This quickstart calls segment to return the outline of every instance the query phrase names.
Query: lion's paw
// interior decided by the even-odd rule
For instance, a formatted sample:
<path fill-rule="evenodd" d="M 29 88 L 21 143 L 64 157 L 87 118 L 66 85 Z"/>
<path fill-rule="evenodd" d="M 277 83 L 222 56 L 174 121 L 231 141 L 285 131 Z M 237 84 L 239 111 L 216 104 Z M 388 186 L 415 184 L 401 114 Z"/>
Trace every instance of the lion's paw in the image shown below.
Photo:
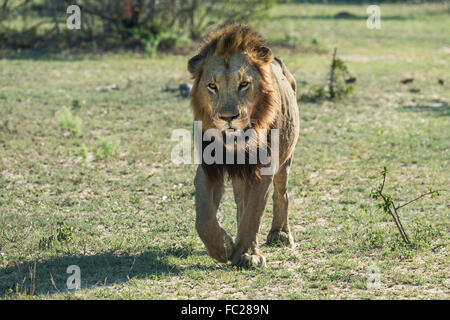
<path fill-rule="evenodd" d="M 283 231 L 276 230 L 278 231 L 273 231 L 269 232 L 266 242 L 267 245 L 279 245 L 289 247 L 294 247 L 294 241 L 292 236 L 290 232 L 288 233 L 287 233 Z"/>
<path fill-rule="evenodd" d="M 250 268 L 261 267 L 265 267 L 267 266 L 265 257 L 261 255 L 257 254 L 255 254 L 251 255 L 246 253 L 234 257 L 232 261 L 232 264 L 240 268 Z"/>
<path fill-rule="evenodd" d="M 229 234 L 224 233 L 224 236 L 221 242 L 215 243 L 214 244 L 208 243 L 207 250 L 208 254 L 213 258 L 222 263 L 227 263 L 231 258 L 231 254 L 232 256 L 234 246 L 232 238 L 228 235 Z"/>

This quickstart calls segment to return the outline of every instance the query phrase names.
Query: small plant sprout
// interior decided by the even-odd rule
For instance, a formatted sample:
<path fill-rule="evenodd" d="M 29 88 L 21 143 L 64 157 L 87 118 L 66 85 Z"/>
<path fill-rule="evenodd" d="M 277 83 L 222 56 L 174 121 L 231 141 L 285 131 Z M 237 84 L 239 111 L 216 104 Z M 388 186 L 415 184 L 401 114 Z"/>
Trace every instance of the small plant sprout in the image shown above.
<path fill-rule="evenodd" d="M 66 241 L 70 241 L 74 240 L 73 231 L 73 227 L 72 227 L 64 222 L 65 221 L 58 221 L 57 224 L 57 237 L 56 237 L 59 242 Z"/>
<path fill-rule="evenodd" d="M 436 191 L 431 188 L 429 188 L 428 192 L 424 193 L 412 200 L 400 205 L 396 205 L 393 200 L 391 195 L 384 192 L 387 174 L 389 173 L 388 169 L 385 166 L 382 172 L 381 172 L 383 179 L 382 183 L 371 191 L 371 198 L 375 200 L 381 199 L 382 201 L 377 204 L 377 207 L 382 208 L 384 212 L 389 214 L 393 219 L 405 243 L 410 244 L 410 240 L 401 222 L 400 218 L 398 214 L 399 209 L 400 209 L 411 203 L 416 201 L 428 195 L 434 198 L 441 195 L 440 191 Z"/>
<path fill-rule="evenodd" d="M 39 242 L 39 248 L 40 250 L 44 250 L 53 248 L 54 244 L 58 242 L 60 243 L 64 243 L 73 241 L 74 239 L 73 231 L 73 227 L 67 224 L 63 221 L 57 221 L 56 235 L 53 234 L 47 237 L 42 237 Z"/>
<path fill-rule="evenodd" d="M 71 110 L 66 107 L 63 107 L 61 111 L 59 112 L 57 117 L 58 123 L 61 129 L 69 131 L 74 137 L 80 137 L 82 134 L 82 120 L 78 116 L 74 116 L 71 111 Z"/>

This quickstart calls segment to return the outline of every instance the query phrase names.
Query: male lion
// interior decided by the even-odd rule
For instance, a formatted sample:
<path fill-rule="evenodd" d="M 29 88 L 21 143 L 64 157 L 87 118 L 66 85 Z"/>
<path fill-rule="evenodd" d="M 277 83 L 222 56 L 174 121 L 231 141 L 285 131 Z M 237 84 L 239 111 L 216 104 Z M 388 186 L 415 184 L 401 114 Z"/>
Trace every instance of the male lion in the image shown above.
<path fill-rule="evenodd" d="M 198 166 L 195 179 L 196 229 L 210 256 L 222 263 L 230 261 L 233 265 L 241 267 L 266 266 L 265 259 L 258 250 L 257 234 L 268 197 L 270 184 L 274 183 L 273 206 L 273 220 L 267 243 L 279 242 L 291 248 L 294 243 L 288 224 L 288 197 L 287 193 L 288 177 L 293 155 L 299 132 L 299 118 L 296 97 L 296 84 L 295 80 L 282 61 L 274 57 L 261 36 L 248 26 L 232 24 L 213 32 L 203 41 L 198 54 L 189 60 L 188 69 L 195 81 L 191 93 L 191 103 L 196 121 L 202 121 L 203 130 L 214 128 L 219 130 L 226 136 L 233 133 L 238 135 L 249 129 L 279 129 L 279 162 L 274 175 L 260 175 L 263 164 L 202 164 Z M 238 232 L 235 241 L 219 226 L 216 215 L 224 188 L 224 172 L 231 178 L 237 207 Z M 246 141 L 247 149 L 251 141 Z"/>

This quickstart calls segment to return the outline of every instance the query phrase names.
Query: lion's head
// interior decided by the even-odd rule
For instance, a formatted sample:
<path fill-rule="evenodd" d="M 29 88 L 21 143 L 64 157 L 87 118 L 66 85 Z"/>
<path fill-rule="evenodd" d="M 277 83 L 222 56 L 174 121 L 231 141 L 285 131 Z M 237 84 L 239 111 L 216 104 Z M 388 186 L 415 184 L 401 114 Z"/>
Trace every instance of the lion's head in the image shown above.
<path fill-rule="evenodd" d="M 192 89 L 191 98 L 195 119 L 202 121 L 204 129 L 215 128 L 221 131 L 232 130 L 244 130 L 248 128 L 263 129 L 268 129 L 275 118 L 273 90 L 270 75 L 270 64 L 273 60 L 272 52 L 266 45 L 261 36 L 248 26 L 233 24 L 214 31 L 203 41 L 198 54 L 189 60 L 188 68 L 195 81 Z"/>
<path fill-rule="evenodd" d="M 267 47 L 263 38 L 254 30 L 250 27 L 238 24 L 232 24 L 219 29 L 211 33 L 203 42 L 197 55 L 191 58 L 188 63 L 188 69 L 195 81 L 191 93 L 191 102 L 195 120 L 202 121 L 202 127 L 204 131 L 208 129 L 218 129 L 224 136 L 244 136 L 250 131 L 254 132 L 261 129 L 270 129 L 276 118 L 278 105 L 272 84 L 270 63 L 274 60 L 271 50 Z M 218 178 L 222 177 L 224 168 L 231 176 L 236 175 L 248 178 L 259 177 L 259 165 L 237 165 L 223 162 L 225 164 L 202 165 L 209 177 Z M 249 143 L 260 147 L 260 138 L 250 139 L 245 148 L 249 149 Z"/>

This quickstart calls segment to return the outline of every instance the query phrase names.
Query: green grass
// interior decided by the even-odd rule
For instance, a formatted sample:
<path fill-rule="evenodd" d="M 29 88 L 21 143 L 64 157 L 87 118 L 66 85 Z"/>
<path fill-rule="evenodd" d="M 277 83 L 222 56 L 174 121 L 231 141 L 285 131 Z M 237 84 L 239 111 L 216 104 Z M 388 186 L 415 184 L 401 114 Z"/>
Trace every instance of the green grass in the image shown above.
<path fill-rule="evenodd" d="M 190 79 L 186 70 L 187 56 L 159 55 L 153 59 L 137 54 L 120 54 L 61 56 L 52 59 L 0 59 L 0 297 L 7 299 L 100 299 L 104 298 L 147 299 L 331 299 L 335 298 L 380 299 L 449 299 L 448 259 L 450 160 L 449 53 L 448 5 L 381 5 L 382 30 L 367 30 L 365 19 L 332 19 L 333 14 L 345 10 L 364 17 L 366 6 L 292 5 L 275 6 L 267 20 L 255 25 L 273 43 L 276 55 L 282 58 L 299 82 L 300 92 L 323 82 L 329 67 L 333 46 L 339 46 L 338 54 L 357 78 L 354 95 L 338 102 L 304 103 L 300 105 L 301 131 L 289 182 L 291 227 L 297 245 L 294 250 L 261 246 L 268 263 L 267 269 L 240 270 L 216 264 L 207 254 L 194 229 L 194 165 L 173 165 L 169 157 L 176 142 L 170 141 L 172 130 L 179 128 L 191 129 L 193 120 L 188 101 L 162 89 L 167 84 L 174 86 Z M 386 189 L 399 204 L 431 188 L 448 190 L 435 200 L 427 197 L 400 210 L 402 221 L 415 246 L 404 246 L 390 217 L 384 214 L 370 197 L 370 190 L 379 183 L 382 166 L 388 166 L 390 173 Z M 229 183 L 220 210 L 220 221 L 227 230 L 236 235 L 235 208 Z M 67 267 L 74 264 L 81 268 L 82 289 L 71 293 L 66 290 Z M 367 289 L 368 269 L 373 266 L 380 269 L 380 289 Z M 264 241 L 270 227 L 272 204 L 270 200 L 261 226 L 260 243 Z M 98 91 L 97 87 L 117 84 L 118 90 Z M 415 79 L 414 84 L 404 85 L 399 81 L 412 75 Z M 279 39 L 289 39 L 290 46 L 283 46 Z M 414 86 L 422 90 L 418 93 L 409 92 Z M 444 86 L 438 84 L 439 77 L 445 80 Z M 45 243 L 53 235 L 51 246 Z"/>

